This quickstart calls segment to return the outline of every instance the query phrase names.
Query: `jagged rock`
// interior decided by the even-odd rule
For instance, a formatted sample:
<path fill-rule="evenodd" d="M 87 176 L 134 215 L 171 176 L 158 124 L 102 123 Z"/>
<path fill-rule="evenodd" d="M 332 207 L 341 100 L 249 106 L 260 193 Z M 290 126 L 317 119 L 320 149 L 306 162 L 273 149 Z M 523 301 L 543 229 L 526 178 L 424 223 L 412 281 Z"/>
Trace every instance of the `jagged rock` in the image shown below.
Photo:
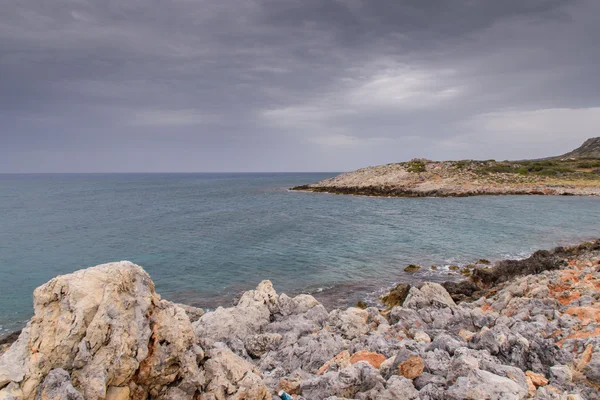
<path fill-rule="evenodd" d="M 420 270 L 421 268 L 420 266 L 411 264 L 404 268 L 404 271 L 410 273 L 416 272 Z"/>
<path fill-rule="evenodd" d="M 415 388 L 411 380 L 403 377 L 394 375 L 387 381 L 385 390 L 379 393 L 377 399 L 386 400 L 393 400 L 402 399 L 411 400 L 416 398 L 419 396 L 419 392 Z"/>
<path fill-rule="evenodd" d="M 469 342 L 475 335 L 475 333 L 469 331 L 464 329 L 462 329 L 458 332 L 458 336 L 460 336 L 465 342 Z"/>
<path fill-rule="evenodd" d="M 183 309 L 186 313 L 191 323 L 193 323 L 200 319 L 205 313 L 204 309 L 187 305 L 178 303 L 176 303 L 176 305 Z"/>
<path fill-rule="evenodd" d="M 398 324 L 400 328 L 405 328 L 408 330 L 414 328 L 426 328 L 427 326 L 419 314 L 416 310 L 400 307 L 395 307 L 391 309 L 387 316 L 390 324 Z"/>
<path fill-rule="evenodd" d="M 26 328 L 23 329 L 18 339 L 12 345 L 0 358 L 0 389 L 11 382 L 13 382 L 20 384 L 25 377 L 29 354 L 30 328 L 30 324 L 28 324 Z"/>
<path fill-rule="evenodd" d="M 420 357 L 416 356 L 411 356 L 405 361 L 400 364 L 397 369 L 397 374 L 406 378 L 412 380 L 418 377 L 422 374 L 424 369 L 424 365 L 423 361 Z"/>
<path fill-rule="evenodd" d="M 467 377 L 471 372 L 476 370 L 480 368 L 480 363 L 478 358 L 472 354 L 468 352 L 461 352 L 457 351 L 454 356 L 448 369 L 447 376 L 447 381 L 453 384 L 460 377 Z"/>
<path fill-rule="evenodd" d="M 309 308 L 301 313 L 293 313 L 283 316 L 278 314 L 274 315 L 275 321 L 262 328 L 262 332 L 278 333 L 283 336 L 283 345 L 290 345 L 294 343 L 303 336 L 313 333 L 322 329 L 329 316 L 326 310 L 322 305 L 318 304 L 316 306 Z"/>
<path fill-rule="evenodd" d="M 455 350 L 461 347 L 465 346 L 465 343 L 450 335 L 443 333 L 435 337 L 433 341 L 429 345 L 427 348 L 427 351 L 432 351 L 436 349 L 442 350 L 452 355 L 454 354 Z"/>
<path fill-rule="evenodd" d="M 530 379 L 532 383 L 536 388 L 541 386 L 545 386 L 548 385 L 549 381 L 543 375 L 539 374 L 537 374 L 531 371 L 527 371 L 526 373 L 525 371 L 526 376 Z"/>
<path fill-rule="evenodd" d="M 381 365 L 386 359 L 384 355 L 378 353 L 370 352 L 365 350 L 361 350 L 350 357 L 350 363 L 355 364 L 360 361 L 366 361 L 375 368 L 379 369 Z"/>
<path fill-rule="evenodd" d="M 356 308 L 349 308 L 344 311 L 338 309 L 331 312 L 328 321 L 328 325 L 332 332 L 339 332 L 344 337 L 351 340 L 363 335 L 369 331 L 369 327 L 367 323 L 368 319 L 368 311 Z"/>
<path fill-rule="evenodd" d="M 445 388 L 446 386 L 446 378 L 442 376 L 425 372 L 420 376 L 413 380 L 414 387 L 418 390 L 420 390 L 427 386 L 431 385 L 436 387 Z"/>
<path fill-rule="evenodd" d="M 564 400 L 568 393 L 579 393 L 583 399 L 597 395 L 600 338 L 594 303 L 598 300 L 600 241 L 589 247 L 595 258 L 563 262 L 561 254 L 577 255 L 579 250 L 563 249 L 542 260 L 560 263 L 557 268 L 474 292 L 480 299 L 456 305 L 440 285 L 430 283 L 411 289 L 402 306 L 383 311 L 374 308 L 327 311 L 314 297 L 278 295 L 268 280 L 243 295 L 236 306 L 205 313 L 159 299 L 147 274 L 139 267 L 126 262 L 97 267 L 53 280 L 35 292 L 35 315 L 19 337 L 0 358 L 0 400 L 62 399 L 71 396 L 94 399 L 221 400 L 268 399 L 280 389 L 297 396 L 299 400 L 330 398 L 364 400 L 406 398 L 424 400 L 459 399 L 519 399 L 528 396 L 540 400 Z"/>
<path fill-rule="evenodd" d="M 442 285 L 435 283 L 428 282 L 423 284 L 420 288 L 411 287 L 408 295 L 403 305 L 404 308 L 421 309 L 427 307 L 452 307 L 457 305 Z"/>
<path fill-rule="evenodd" d="M 36 400 L 84 400 L 83 396 L 73 387 L 69 373 L 63 369 L 54 369 L 48 373 L 42 384 L 36 397 Z"/>
<path fill-rule="evenodd" d="M 515 399 L 525 399 L 528 395 L 528 390 L 510 379 L 499 376 L 486 371 L 476 369 L 470 372 L 468 377 L 462 377 L 458 378 L 456 384 L 447 389 L 446 393 L 447 399 L 452 400 L 474 399 L 483 400 Z"/>
<path fill-rule="evenodd" d="M 321 375 L 330 370 L 334 371 L 342 369 L 347 367 L 351 365 L 351 357 L 348 351 L 346 349 L 325 363 L 317 372 L 318 375 Z"/>
<path fill-rule="evenodd" d="M 296 395 L 300 394 L 300 385 L 302 381 L 298 378 L 294 379 L 282 379 L 280 380 L 278 385 L 278 389 L 283 391 L 291 395 Z"/>
<path fill-rule="evenodd" d="M 586 378 L 595 385 L 600 386 L 600 352 L 595 352 L 591 359 L 589 363 L 584 367 L 582 372 L 584 373 Z"/>
<path fill-rule="evenodd" d="M 204 365 L 206 372 L 206 377 L 207 383 L 204 396 L 206 400 L 213 398 L 218 400 L 223 399 L 231 400 L 246 399 L 267 400 L 272 398 L 271 394 L 260 377 L 260 373 L 254 365 L 236 355 L 230 350 L 223 346 L 211 350 L 207 353 L 208 359 Z"/>
<path fill-rule="evenodd" d="M 429 373 L 445 377 L 451 362 L 451 356 L 445 351 L 437 349 L 431 351 L 425 352 L 422 357 L 425 365 L 425 370 Z"/>
<path fill-rule="evenodd" d="M 270 281 L 263 281 L 258 285 L 257 289 L 244 293 L 236 306 L 229 308 L 218 307 L 215 311 L 205 313 L 200 319 L 193 324 L 194 330 L 196 335 L 205 347 L 211 347 L 217 342 L 231 343 L 235 340 L 243 341 L 247 337 L 259 333 L 260 329 L 270 322 L 271 313 L 278 310 L 279 298 Z"/>
<path fill-rule="evenodd" d="M 552 381 L 554 384 L 554 381 L 561 383 L 568 383 L 572 381 L 573 377 L 573 373 L 570 367 L 565 365 L 557 365 L 550 368 L 550 369 L 553 380 Z"/>
<path fill-rule="evenodd" d="M 375 388 L 381 390 L 385 382 L 376 369 L 366 362 L 359 362 L 336 372 L 328 372 L 325 374 L 303 382 L 301 385 L 301 392 L 304 397 L 308 399 L 315 400 L 323 399 L 332 396 L 336 396 L 348 398 L 353 398 L 358 392 L 366 392 Z"/>
<path fill-rule="evenodd" d="M 2 389 L 0 389 L 0 400 L 21 400 L 23 399 L 23 395 L 22 391 L 19 386 L 16 382 L 12 382 Z"/>
<path fill-rule="evenodd" d="M 425 332 L 421 330 L 417 330 L 413 335 L 414 340 L 420 343 L 429 343 L 431 342 L 431 338 Z"/>
<path fill-rule="evenodd" d="M 262 370 L 270 370 L 279 366 L 289 373 L 300 369 L 314 373 L 326 363 L 330 359 L 344 350 L 348 350 L 348 344 L 341 336 L 325 330 L 320 330 L 312 334 L 304 336 L 290 344 L 285 345 L 281 345 L 277 351 L 269 351 L 262 357 L 259 364 Z"/>
<path fill-rule="evenodd" d="M 275 333 L 265 333 L 251 336 L 245 340 L 245 347 L 249 355 L 255 358 L 259 358 L 265 353 L 270 350 L 274 350 L 277 346 L 282 340 L 282 335 Z"/>
<path fill-rule="evenodd" d="M 24 399 L 31 399 L 51 370 L 61 368 L 70 372 L 77 389 L 87 398 L 106 398 L 107 387 L 127 385 L 136 377 L 136 385 L 139 391 L 156 396 L 174 381 L 186 382 L 193 394 L 203 383 L 203 377 L 196 362 L 203 352 L 197 345 L 189 319 L 183 309 L 161 299 L 154 291 L 154 286 L 147 273 L 140 267 L 127 261 L 102 265 L 55 278 L 35 290 L 34 295 L 35 314 L 19 339 L 0 360 L 0 386 L 4 386 L 7 380 L 19 383 Z M 2 371 L 10 371 L 9 377 Z"/>
<path fill-rule="evenodd" d="M 127 386 L 120 386 L 122 387 L 114 386 L 110 386 L 107 391 L 107 395 L 106 400 L 126 400 L 130 399 L 130 388 Z M 167 396 L 168 399 L 172 398 Z M 170 388 L 173 389 L 178 389 L 176 388 Z"/>
<path fill-rule="evenodd" d="M 405 300 L 408 295 L 411 285 L 403 283 L 401 283 L 389 291 L 387 295 L 382 297 L 381 300 L 385 306 L 390 309 L 397 306 L 402 306 Z"/>

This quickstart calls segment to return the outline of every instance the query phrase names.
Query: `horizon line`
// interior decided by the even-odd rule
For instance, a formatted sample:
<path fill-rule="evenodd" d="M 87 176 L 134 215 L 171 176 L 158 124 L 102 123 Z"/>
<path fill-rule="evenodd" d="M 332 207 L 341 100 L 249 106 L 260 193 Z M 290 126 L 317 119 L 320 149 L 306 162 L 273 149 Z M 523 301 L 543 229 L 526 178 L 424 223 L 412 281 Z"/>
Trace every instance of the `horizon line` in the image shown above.
<path fill-rule="evenodd" d="M 146 174 L 284 174 L 307 173 L 339 173 L 343 171 L 214 171 L 210 172 L 204 171 L 135 171 L 129 172 L 125 171 L 99 172 L 91 172 L 88 171 L 84 172 L 0 172 L 0 175 L 42 175 L 65 174 L 63 175 L 72 174 Z"/>

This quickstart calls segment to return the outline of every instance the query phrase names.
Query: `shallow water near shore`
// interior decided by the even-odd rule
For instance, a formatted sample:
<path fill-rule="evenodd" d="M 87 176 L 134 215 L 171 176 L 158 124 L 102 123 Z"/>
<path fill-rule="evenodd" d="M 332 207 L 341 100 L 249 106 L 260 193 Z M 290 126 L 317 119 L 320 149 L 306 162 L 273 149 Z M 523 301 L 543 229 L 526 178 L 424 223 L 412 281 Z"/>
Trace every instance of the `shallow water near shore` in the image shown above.
<path fill-rule="evenodd" d="M 151 275 L 160 294 L 167 299 L 210 308 L 230 304 L 240 292 L 254 288 L 262 279 L 271 279 L 279 293 L 312 293 L 330 307 L 348 305 L 360 299 L 375 301 L 381 291 L 399 281 L 444 280 L 460 277 L 449 274 L 448 265 L 470 263 L 482 258 L 493 260 L 526 256 L 537 249 L 575 243 L 600 236 L 600 198 L 568 197 L 516 196 L 455 198 L 376 198 L 293 192 L 287 188 L 331 177 L 333 173 L 289 174 L 88 174 L 0 175 L 0 334 L 19 328 L 32 315 L 32 290 L 57 275 L 111 261 L 130 260 L 143 266 Z M 411 263 L 423 265 L 423 269 L 415 274 L 404 273 L 402 268 Z M 435 272 L 429 269 L 432 264 L 439 267 Z"/>

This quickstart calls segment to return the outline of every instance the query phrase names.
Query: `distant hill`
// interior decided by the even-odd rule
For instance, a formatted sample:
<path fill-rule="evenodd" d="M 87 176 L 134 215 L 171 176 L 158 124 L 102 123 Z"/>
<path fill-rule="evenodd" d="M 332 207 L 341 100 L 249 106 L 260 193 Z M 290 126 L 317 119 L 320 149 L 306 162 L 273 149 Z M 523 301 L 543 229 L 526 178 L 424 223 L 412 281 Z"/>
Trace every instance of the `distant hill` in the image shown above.
<path fill-rule="evenodd" d="M 588 140 L 579 148 L 561 156 L 535 160 L 503 161 L 488 160 L 434 161 L 423 159 L 414 159 L 410 161 L 369 167 L 346 173 L 315 183 L 296 187 L 291 189 L 305 191 L 375 196 L 418 197 L 444 197 L 459 196 L 524 194 L 565 195 L 591 195 L 600 196 L 600 138 L 593 138 Z"/>
<path fill-rule="evenodd" d="M 570 152 L 558 157 L 554 157 L 554 159 L 559 159 L 563 160 L 568 159 L 600 159 L 600 136 L 595 138 L 591 138 L 584 142 L 584 144 L 578 148 Z"/>

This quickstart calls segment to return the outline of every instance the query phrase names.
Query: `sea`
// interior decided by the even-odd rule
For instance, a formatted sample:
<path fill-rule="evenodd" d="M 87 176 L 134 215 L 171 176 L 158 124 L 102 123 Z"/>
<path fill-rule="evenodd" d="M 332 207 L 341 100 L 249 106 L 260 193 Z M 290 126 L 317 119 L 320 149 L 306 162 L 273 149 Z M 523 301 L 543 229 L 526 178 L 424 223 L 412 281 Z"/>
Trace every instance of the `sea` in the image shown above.
<path fill-rule="evenodd" d="M 290 187 L 309 183 L 337 175 L 333 173 L 191 173 L 181 174 L 0 174 L 0 335 L 21 328 L 32 315 L 32 291 L 57 275 L 108 262 L 128 260 L 140 265 L 149 273 L 163 298 L 209 309 L 233 304 L 240 294 L 255 287 L 261 280 L 270 279 L 278 292 L 312 294 L 330 308 L 353 305 L 360 299 L 374 305 L 383 293 L 398 282 L 442 281 L 461 278 L 448 266 L 468 264 L 483 258 L 493 261 L 508 258 L 524 258 L 536 250 L 571 244 L 600 237 L 600 197 L 493 196 L 458 198 L 378 198 L 289 191 Z M 403 272 L 407 264 L 419 264 L 423 269 L 415 273 Z"/>

